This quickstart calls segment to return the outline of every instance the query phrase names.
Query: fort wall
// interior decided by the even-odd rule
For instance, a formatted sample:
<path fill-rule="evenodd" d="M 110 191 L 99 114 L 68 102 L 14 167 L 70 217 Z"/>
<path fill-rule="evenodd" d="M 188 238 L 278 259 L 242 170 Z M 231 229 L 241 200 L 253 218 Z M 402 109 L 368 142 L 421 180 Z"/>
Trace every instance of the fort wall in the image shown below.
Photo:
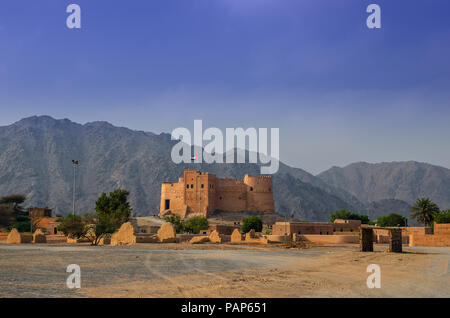
<path fill-rule="evenodd" d="M 163 183 L 161 190 L 160 216 L 171 214 L 178 215 L 183 218 L 193 215 L 202 215 L 207 217 L 213 212 L 217 210 L 236 212 L 248 211 L 253 212 L 274 213 L 274 204 L 272 188 L 272 180 L 270 176 L 259 176 L 255 177 L 246 175 L 243 180 L 239 180 L 232 178 L 225 178 L 221 179 L 210 173 L 204 173 L 197 170 L 185 170 L 183 178 L 180 178 L 178 182 L 174 183 Z"/>

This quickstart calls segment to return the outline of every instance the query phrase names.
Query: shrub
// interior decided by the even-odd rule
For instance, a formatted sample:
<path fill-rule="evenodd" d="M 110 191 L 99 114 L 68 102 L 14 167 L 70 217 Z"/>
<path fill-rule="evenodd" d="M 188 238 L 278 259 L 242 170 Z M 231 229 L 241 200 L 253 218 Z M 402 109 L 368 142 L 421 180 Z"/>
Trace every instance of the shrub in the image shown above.
<path fill-rule="evenodd" d="M 401 215 L 395 213 L 391 213 L 391 214 L 378 217 L 376 221 L 377 226 L 385 227 L 406 226 L 407 222 L 407 218 Z"/>
<path fill-rule="evenodd" d="M 193 216 L 184 221 L 183 224 L 184 231 L 188 232 L 189 233 L 198 234 L 201 230 L 205 230 L 209 228 L 209 223 L 207 219 L 205 217 L 201 216 Z"/>
<path fill-rule="evenodd" d="M 252 229 L 256 231 L 254 232 L 261 232 L 262 230 L 263 223 L 261 218 L 256 216 L 250 216 L 252 217 L 245 218 L 242 220 L 242 224 L 241 228 L 242 232 L 246 233 L 250 231 Z"/>
<path fill-rule="evenodd" d="M 450 223 L 450 210 L 444 210 L 435 215 L 434 220 L 436 223 L 441 224 L 446 223 Z"/>
<path fill-rule="evenodd" d="M 169 216 L 165 216 L 164 219 L 167 222 L 172 223 L 173 227 L 174 226 L 176 233 L 182 233 L 184 229 L 184 225 L 179 215 L 170 215 Z"/>

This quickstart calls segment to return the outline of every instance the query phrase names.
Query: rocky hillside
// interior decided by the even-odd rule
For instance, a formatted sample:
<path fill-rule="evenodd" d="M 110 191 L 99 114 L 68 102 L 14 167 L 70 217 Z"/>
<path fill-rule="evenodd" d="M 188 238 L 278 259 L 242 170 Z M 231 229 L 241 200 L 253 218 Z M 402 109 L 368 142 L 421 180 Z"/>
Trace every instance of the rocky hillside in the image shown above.
<path fill-rule="evenodd" d="M 339 188 L 351 194 L 364 204 L 391 199 L 399 200 L 411 204 L 419 197 L 428 197 L 439 205 L 441 209 L 446 209 L 450 208 L 450 170 L 445 168 L 424 163 L 410 161 L 408 162 L 396 162 L 372 164 L 362 162 L 351 164 L 343 168 L 334 167 L 318 175 L 318 177 L 331 186 Z"/>
<path fill-rule="evenodd" d="M 134 212 L 138 216 L 151 215 L 159 213 L 160 186 L 162 181 L 177 181 L 187 167 L 215 173 L 220 177 L 230 177 L 243 178 L 244 174 L 259 175 L 260 169 L 257 164 L 185 164 L 175 165 L 170 158 L 170 151 L 175 142 L 170 140 L 170 134 L 156 134 L 117 127 L 105 122 L 95 122 L 82 125 L 66 119 L 56 120 L 47 116 L 25 118 L 9 126 L 0 127 L 0 196 L 12 193 L 25 193 L 28 198 L 27 205 L 40 206 L 49 206 L 57 212 L 64 214 L 70 213 L 72 209 L 72 183 L 73 173 L 71 159 L 78 159 L 80 163 L 78 168 L 77 211 L 82 213 L 94 210 L 96 198 L 102 193 L 121 187 L 130 191 L 130 197 Z M 330 213 L 339 208 L 358 209 L 345 199 L 352 196 L 339 189 L 334 189 L 307 172 L 281 164 L 280 172 L 274 176 L 274 191 L 277 213 L 282 215 L 287 214 L 303 219 L 320 220 L 327 220 Z"/>
<path fill-rule="evenodd" d="M 8 126 L 0 127 L 0 196 L 15 193 L 27 194 L 27 206 L 47 206 L 62 214 L 72 212 L 72 184 L 73 180 L 72 159 L 78 159 L 80 163 L 77 175 L 77 211 L 81 213 L 93 211 L 97 197 L 103 192 L 108 192 L 120 187 L 128 190 L 135 215 L 139 216 L 156 215 L 159 211 L 160 188 L 163 181 L 177 181 L 185 169 L 199 169 L 213 173 L 220 177 L 233 177 L 242 179 L 245 174 L 259 175 L 260 167 L 256 164 L 175 164 L 171 161 L 170 152 L 175 142 L 170 140 L 170 134 L 157 134 L 117 127 L 105 122 L 95 122 L 82 125 L 66 119 L 57 120 L 47 116 L 27 118 Z M 393 163 L 397 168 L 376 170 L 378 166 L 365 170 L 366 164 L 358 164 L 343 168 L 333 168 L 317 177 L 304 171 L 280 163 L 279 172 L 273 176 L 275 205 L 278 214 L 309 221 L 326 221 L 333 210 L 345 208 L 357 213 L 367 213 L 374 218 L 379 215 L 394 212 L 409 216 L 409 205 L 418 195 L 427 195 L 440 204 L 445 206 L 450 200 L 448 169 L 417 163 Z"/>

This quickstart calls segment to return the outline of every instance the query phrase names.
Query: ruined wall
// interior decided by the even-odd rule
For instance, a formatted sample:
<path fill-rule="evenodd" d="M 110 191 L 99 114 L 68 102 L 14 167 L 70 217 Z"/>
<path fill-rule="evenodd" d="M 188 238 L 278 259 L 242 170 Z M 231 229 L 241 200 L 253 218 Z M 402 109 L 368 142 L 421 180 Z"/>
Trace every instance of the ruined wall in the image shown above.
<path fill-rule="evenodd" d="M 30 234 L 25 234 L 18 232 L 18 230 L 14 228 L 10 231 L 10 232 L 7 238 L 6 243 L 7 244 L 16 244 L 31 243 L 32 241 L 32 235 Z"/>

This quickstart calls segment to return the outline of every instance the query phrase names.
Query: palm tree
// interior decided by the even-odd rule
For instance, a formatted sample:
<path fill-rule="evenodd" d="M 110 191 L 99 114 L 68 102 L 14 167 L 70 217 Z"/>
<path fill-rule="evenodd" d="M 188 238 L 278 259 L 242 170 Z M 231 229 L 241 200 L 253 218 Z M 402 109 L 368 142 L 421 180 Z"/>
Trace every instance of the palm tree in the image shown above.
<path fill-rule="evenodd" d="M 440 212 L 439 207 L 428 198 L 418 198 L 414 204 L 411 208 L 412 213 L 411 218 L 416 219 L 419 223 L 423 223 L 425 226 L 433 224 L 432 223 L 435 215 L 439 213 Z"/>

